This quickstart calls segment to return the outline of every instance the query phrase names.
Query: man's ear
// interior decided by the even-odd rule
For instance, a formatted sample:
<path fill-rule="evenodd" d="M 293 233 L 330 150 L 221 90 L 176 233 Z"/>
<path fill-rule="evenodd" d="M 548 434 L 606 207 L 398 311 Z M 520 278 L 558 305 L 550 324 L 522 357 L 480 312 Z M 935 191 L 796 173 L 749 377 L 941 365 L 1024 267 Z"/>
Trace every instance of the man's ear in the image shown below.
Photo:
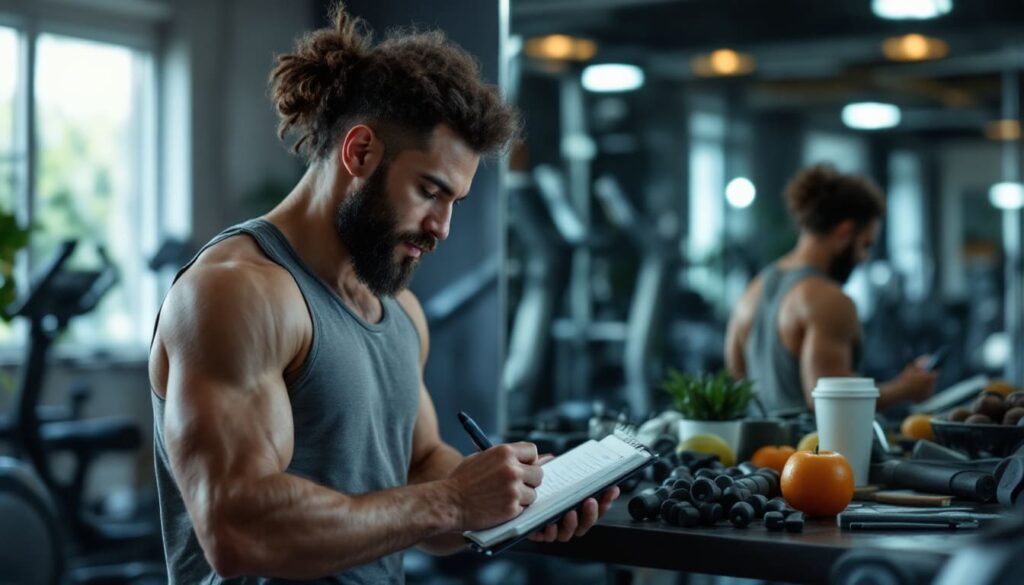
<path fill-rule="evenodd" d="M 856 222 L 852 219 L 848 219 L 837 224 L 833 231 L 833 238 L 843 247 L 849 245 L 853 240 L 857 232 L 857 227 Z"/>
<path fill-rule="evenodd" d="M 365 178 L 371 175 L 383 157 L 383 144 L 372 128 L 364 124 L 357 124 L 347 132 L 338 149 L 339 164 L 352 176 Z"/>

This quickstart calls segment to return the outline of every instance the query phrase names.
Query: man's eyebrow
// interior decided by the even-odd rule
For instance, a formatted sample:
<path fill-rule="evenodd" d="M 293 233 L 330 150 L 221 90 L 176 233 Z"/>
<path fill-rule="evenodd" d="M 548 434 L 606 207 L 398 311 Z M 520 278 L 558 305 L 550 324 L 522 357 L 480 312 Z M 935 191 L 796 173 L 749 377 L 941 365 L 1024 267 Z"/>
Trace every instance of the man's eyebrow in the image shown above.
<path fill-rule="evenodd" d="M 421 173 L 421 177 L 427 180 L 435 185 L 449 196 L 454 198 L 455 194 L 452 188 L 443 180 L 436 176 L 429 173 Z"/>

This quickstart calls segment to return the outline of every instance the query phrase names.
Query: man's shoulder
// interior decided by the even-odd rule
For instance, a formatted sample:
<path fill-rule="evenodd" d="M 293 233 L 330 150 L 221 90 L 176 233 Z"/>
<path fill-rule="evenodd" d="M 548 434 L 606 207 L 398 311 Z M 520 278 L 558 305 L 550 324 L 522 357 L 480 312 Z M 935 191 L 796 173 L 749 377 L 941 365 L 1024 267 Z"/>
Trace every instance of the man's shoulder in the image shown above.
<path fill-rule="evenodd" d="M 276 321 L 298 310 L 305 312 L 305 306 L 301 299 L 301 293 L 288 271 L 262 254 L 257 245 L 249 237 L 232 237 L 206 249 L 174 284 L 168 293 L 162 312 L 171 312 L 183 317 L 205 321 L 236 320 L 246 319 L 248 325 L 254 325 L 253 321 Z"/>
<path fill-rule="evenodd" d="M 854 302 L 843 290 L 837 282 L 823 275 L 815 275 L 805 279 L 794 288 L 801 306 L 805 307 L 807 316 L 817 316 L 844 319 L 852 317 L 856 320 L 856 308 Z"/>

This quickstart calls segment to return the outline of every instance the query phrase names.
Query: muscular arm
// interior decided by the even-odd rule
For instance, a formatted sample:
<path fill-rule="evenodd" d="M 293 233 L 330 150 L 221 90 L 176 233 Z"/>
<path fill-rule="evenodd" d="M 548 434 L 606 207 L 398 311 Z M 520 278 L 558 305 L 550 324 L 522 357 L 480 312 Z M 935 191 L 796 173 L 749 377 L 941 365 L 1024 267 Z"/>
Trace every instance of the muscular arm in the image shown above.
<path fill-rule="evenodd" d="M 448 476 L 464 459 L 463 455 L 443 441 L 439 432 L 436 412 L 431 398 L 423 381 L 423 374 L 429 352 L 429 332 L 424 313 L 418 301 L 410 291 L 405 290 L 396 297 L 411 318 L 419 335 L 421 351 L 420 356 L 421 378 L 419 408 L 413 434 L 413 444 L 412 459 L 409 471 L 409 484 L 415 484 L 439 480 Z M 450 554 L 465 548 L 465 540 L 458 531 L 433 536 L 419 543 L 419 547 L 433 554 Z"/>
<path fill-rule="evenodd" d="M 860 327 L 854 303 L 837 287 L 830 285 L 817 285 L 809 291 L 805 319 L 805 332 L 800 354 L 801 379 L 806 403 L 812 411 L 815 405 L 811 395 L 819 377 L 853 377 L 852 360 L 853 347 L 860 335 Z"/>
<path fill-rule="evenodd" d="M 727 327 L 725 342 L 725 358 L 726 366 L 736 379 L 742 379 L 746 377 L 746 368 L 744 350 L 756 313 L 757 301 L 761 294 L 761 284 L 760 279 L 755 279 L 748 288 L 734 310 Z"/>
<path fill-rule="evenodd" d="M 446 478 L 358 496 L 347 495 L 285 472 L 292 454 L 292 418 L 283 375 L 302 346 L 301 319 L 308 319 L 303 303 L 281 303 L 293 282 L 263 268 L 223 266 L 193 267 L 173 289 L 164 306 L 153 360 L 165 364 L 166 379 L 154 375 L 154 387 L 163 387 L 166 395 L 164 434 L 172 469 L 205 555 L 216 572 L 227 577 L 244 574 L 300 579 L 319 577 L 371 561 L 441 533 L 489 526 L 513 517 L 536 498 L 532 487 L 539 484 L 539 467 L 527 464 L 537 457 L 527 446 L 501 446 L 480 454 Z M 299 317 L 282 308 L 283 304 L 301 308 Z"/>
<path fill-rule="evenodd" d="M 854 376 L 852 360 L 853 348 L 860 336 L 860 327 L 854 303 L 836 287 L 817 287 L 809 297 L 815 299 L 807 304 L 806 330 L 803 343 L 800 362 L 802 383 L 806 402 L 810 410 L 815 409 L 811 393 L 820 377 L 843 377 Z M 903 375 L 893 380 L 878 384 L 879 394 L 875 409 L 881 411 L 901 400 L 912 398 L 915 391 L 919 391 L 926 396 L 930 391 L 931 386 L 926 387 L 927 393 L 920 389 L 921 385 L 934 384 L 934 375 L 921 372 L 911 365 Z"/>

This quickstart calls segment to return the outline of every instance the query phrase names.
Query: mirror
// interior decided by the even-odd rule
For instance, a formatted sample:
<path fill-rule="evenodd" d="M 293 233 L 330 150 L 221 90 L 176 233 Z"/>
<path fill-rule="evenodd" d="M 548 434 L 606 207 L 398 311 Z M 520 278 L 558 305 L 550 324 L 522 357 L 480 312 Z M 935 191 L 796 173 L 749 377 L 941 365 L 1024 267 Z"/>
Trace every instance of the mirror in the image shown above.
<path fill-rule="evenodd" d="M 506 183 L 507 350 L 503 381 L 510 426 L 524 425 L 546 407 L 598 400 L 637 419 L 666 406 L 669 397 L 658 388 L 669 368 L 692 372 L 721 370 L 726 320 L 751 279 L 793 245 L 797 235 L 781 194 L 798 169 L 820 161 L 873 178 L 887 195 L 886 218 L 870 259 L 861 264 L 844 288 L 856 303 L 866 337 L 860 371 L 879 380 L 895 376 L 912 357 L 951 345 L 939 389 L 979 373 L 1023 383 L 1021 337 L 1020 206 L 1024 201 L 1020 180 L 1019 72 L 1024 65 L 1024 5 L 994 0 L 908 2 L 940 12 L 934 19 L 894 19 L 879 10 L 907 2 L 784 0 L 765 2 L 733 0 L 512 0 L 508 92 L 526 116 L 526 138 L 512 157 Z"/>

